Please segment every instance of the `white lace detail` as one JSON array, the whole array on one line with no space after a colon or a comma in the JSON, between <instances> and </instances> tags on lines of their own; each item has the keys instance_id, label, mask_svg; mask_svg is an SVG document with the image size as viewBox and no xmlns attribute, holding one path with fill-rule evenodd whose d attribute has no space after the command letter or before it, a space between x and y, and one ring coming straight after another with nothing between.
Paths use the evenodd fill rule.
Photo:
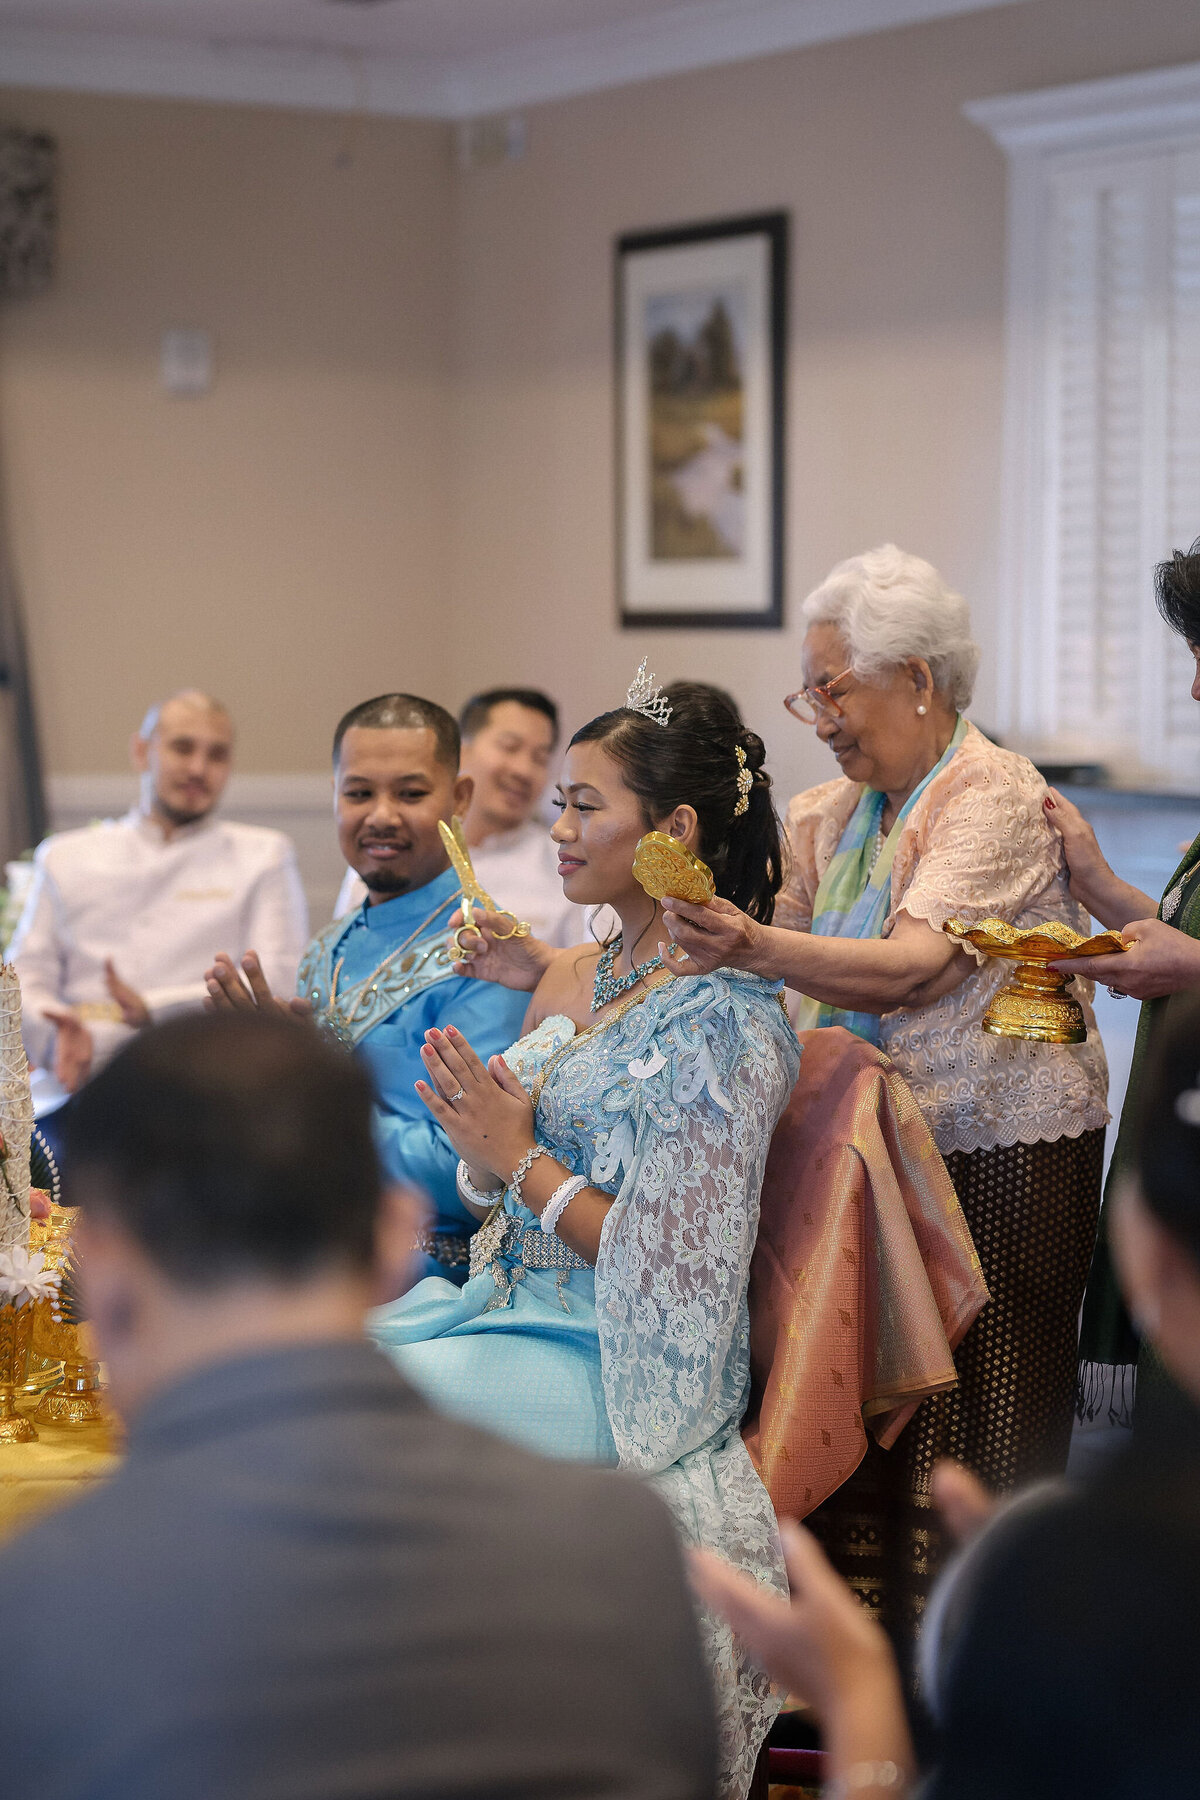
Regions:
<instances>
[{"instance_id":1,"label":"white lace detail","mask_svg":"<svg viewBox=\"0 0 1200 1800\"><path fill-rule=\"evenodd\" d=\"M607 1412L622 1466L648 1476L671 1510L685 1544L709 1546L780 1594L787 1590L773 1509L739 1434L749 1388L748 1279L767 1149L798 1070L798 1045L770 986L756 978L726 972L669 984L602 1030L582 1036L549 1070L537 1108L538 1137L553 1145L592 1139L590 1179L616 1194L604 1226L594 1282ZM777 1704L766 1678L742 1655L725 1623L705 1613L702 1628L718 1695L723 1800L742 1800ZM554 1018L534 1033L543 1059L560 1042L564 1021ZM528 1038L507 1057L525 1081L538 1059ZM635 1060L650 1074L630 1075Z\"/></svg>"},{"instance_id":2,"label":"white lace detail","mask_svg":"<svg viewBox=\"0 0 1200 1800\"><path fill-rule=\"evenodd\" d=\"M1007 966L972 953L981 967L943 999L921 1009L883 1015L880 1043L914 1090L941 1152L971 1151L1076 1137L1107 1122L1107 1063L1091 1009L1092 983L1076 980L1073 991L1083 1005L1090 1036L1081 1046L1052 1046L991 1037L982 1031L982 1018L996 990L1012 976ZM994 745L970 726L962 745L943 774L931 783L902 830L892 873L891 908L883 933L888 935L900 910L939 929L947 918L996 916L1022 927L1057 918L1084 932L1090 928L1086 912L1069 895L1060 842L1041 811L1046 785L1028 760ZM778 924L803 931L811 925L813 896L862 790L839 779L795 797L787 813L793 865L775 917Z\"/></svg>"}]
</instances>

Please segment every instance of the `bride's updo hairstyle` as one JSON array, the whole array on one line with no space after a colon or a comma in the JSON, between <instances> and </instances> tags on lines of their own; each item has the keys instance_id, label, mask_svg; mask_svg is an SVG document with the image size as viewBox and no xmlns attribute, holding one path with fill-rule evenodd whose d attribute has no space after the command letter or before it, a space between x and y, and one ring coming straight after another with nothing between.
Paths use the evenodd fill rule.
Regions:
<instances>
[{"instance_id":1,"label":"bride's updo hairstyle","mask_svg":"<svg viewBox=\"0 0 1200 1800\"><path fill-rule=\"evenodd\" d=\"M666 727L624 706L604 713L577 731L569 744L598 743L619 767L626 786L639 798L647 831L679 804L691 806L697 814L700 838L698 853L712 870L717 892L758 922L770 923L784 874L779 823L772 801L771 780L764 767L765 749L761 738L742 724L726 695L701 683L679 682L664 690L673 707ZM739 815L739 745L752 780L746 810Z\"/></svg>"}]
</instances>

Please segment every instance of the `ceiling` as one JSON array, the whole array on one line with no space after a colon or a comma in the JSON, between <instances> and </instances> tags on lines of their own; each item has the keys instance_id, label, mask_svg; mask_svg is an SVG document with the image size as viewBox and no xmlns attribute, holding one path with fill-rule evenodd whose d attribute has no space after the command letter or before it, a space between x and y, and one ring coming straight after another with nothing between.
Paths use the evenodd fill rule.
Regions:
<instances>
[{"instance_id":1,"label":"ceiling","mask_svg":"<svg viewBox=\"0 0 1200 1800\"><path fill-rule=\"evenodd\" d=\"M0 0L0 80L4 85L50 87L462 118L660 75L729 62L905 24L1029 0Z\"/></svg>"}]
</instances>

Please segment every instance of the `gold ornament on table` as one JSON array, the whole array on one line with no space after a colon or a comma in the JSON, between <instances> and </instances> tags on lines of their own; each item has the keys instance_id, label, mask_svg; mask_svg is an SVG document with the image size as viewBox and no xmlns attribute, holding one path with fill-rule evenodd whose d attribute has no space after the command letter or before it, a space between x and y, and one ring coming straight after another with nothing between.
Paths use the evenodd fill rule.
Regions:
<instances>
[{"instance_id":1,"label":"gold ornament on table","mask_svg":"<svg viewBox=\"0 0 1200 1800\"><path fill-rule=\"evenodd\" d=\"M997 992L984 1016L983 1029L992 1035L1058 1044L1076 1044L1086 1041L1087 1030L1081 1005L1065 990L1075 977L1048 967L1050 962L1121 953L1128 947L1120 934L1111 930L1086 938L1060 920L1022 929L992 917L973 925L959 918L946 920L942 930L955 941L968 943L986 955L1017 962L1013 982Z\"/></svg>"},{"instance_id":2,"label":"gold ornament on table","mask_svg":"<svg viewBox=\"0 0 1200 1800\"><path fill-rule=\"evenodd\" d=\"M0 1443L25 1443L34 1441L38 1438L37 1428L17 1410L17 1400L24 1397L28 1368L34 1310L29 1305L21 1306L0 1303Z\"/></svg>"},{"instance_id":3,"label":"gold ornament on table","mask_svg":"<svg viewBox=\"0 0 1200 1800\"><path fill-rule=\"evenodd\" d=\"M439 833L462 889L463 924L451 934L450 943L457 960L469 961L473 953L483 943L483 933L474 921L474 908L497 914L511 921L511 929L493 934L501 941L530 936L532 928L528 922L520 921L515 914L499 906L481 885L474 871L461 820L456 814L449 825L443 819L438 822ZM468 947L462 942L464 935L476 940Z\"/></svg>"},{"instance_id":4,"label":"gold ornament on table","mask_svg":"<svg viewBox=\"0 0 1200 1800\"><path fill-rule=\"evenodd\" d=\"M658 831L652 831L642 837L636 847L632 873L648 895L656 901L671 898L698 905L708 904L715 896L715 882L710 867L678 840Z\"/></svg>"},{"instance_id":5,"label":"gold ornament on table","mask_svg":"<svg viewBox=\"0 0 1200 1800\"><path fill-rule=\"evenodd\" d=\"M61 1273L43 1251L14 1246L0 1252L0 1442L21 1443L36 1441L38 1434L33 1424L17 1411L17 1400L25 1397L39 1306L57 1305Z\"/></svg>"},{"instance_id":6,"label":"gold ornament on table","mask_svg":"<svg viewBox=\"0 0 1200 1800\"><path fill-rule=\"evenodd\" d=\"M100 1399L99 1363L89 1355L87 1327L80 1318L76 1300L77 1268L71 1240L72 1215L54 1208L46 1221L33 1221L30 1238L43 1237L46 1262L57 1270L58 1284L55 1292L40 1302L34 1310L31 1348L34 1357L48 1366L61 1365L60 1379L44 1388L34 1419L72 1427L92 1424L106 1417Z\"/></svg>"},{"instance_id":7,"label":"gold ornament on table","mask_svg":"<svg viewBox=\"0 0 1200 1800\"><path fill-rule=\"evenodd\" d=\"M50 1281L42 1255L30 1252L30 1142L33 1126L28 1070L21 1034L21 997L19 979L11 964L0 965L0 1442L30 1442L38 1437L35 1427L17 1412L16 1400L23 1395L27 1377L35 1302L49 1291Z\"/></svg>"}]
</instances>

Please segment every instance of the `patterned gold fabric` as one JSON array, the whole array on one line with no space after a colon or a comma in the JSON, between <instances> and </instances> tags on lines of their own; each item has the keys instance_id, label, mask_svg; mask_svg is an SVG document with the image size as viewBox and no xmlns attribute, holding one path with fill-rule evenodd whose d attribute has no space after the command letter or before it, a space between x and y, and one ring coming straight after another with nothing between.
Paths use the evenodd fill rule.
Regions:
<instances>
[{"instance_id":1,"label":"patterned gold fabric","mask_svg":"<svg viewBox=\"0 0 1200 1800\"><path fill-rule=\"evenodd\" d=\"M111 1427L106 1423L73 1427L37 1421L38 1441L30 1444L0 1444L0 1543L47 1513L84 1495L94 1481L108 1478L115 1471L119 1460L113 1449Z\"/></svg>"},{"instance_id":2,"label":"patterned gold fabric","mask_svg":"<svg viewBox=\"0 0 1200 1800\"><path fill-rule=\"evenodd\" d=\"M839 1026L799 1033L802 1051L799 1079L774 1135L762 1191L760 1229L750 1276L752 1403L742 1433L779 1514L804 1517L852 1473L867 1448L866 1419L878 1441L891 1445L921 1399L954 1386L954 1348L988 1298L971 1238L947 1171L910 1089L879 1050Z\"/></svg>"}]
</instances>

